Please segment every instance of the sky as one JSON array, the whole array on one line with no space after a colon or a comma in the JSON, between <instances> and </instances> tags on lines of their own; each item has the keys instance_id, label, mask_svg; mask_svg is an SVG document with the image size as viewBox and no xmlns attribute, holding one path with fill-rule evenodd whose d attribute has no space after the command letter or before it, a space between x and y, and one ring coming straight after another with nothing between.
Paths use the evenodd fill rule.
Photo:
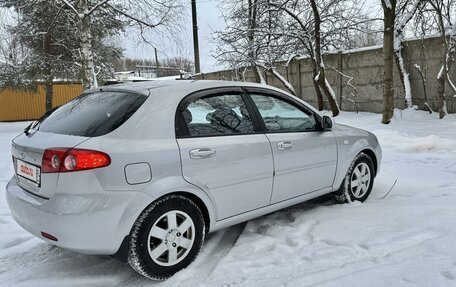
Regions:
<instances>
[{"instance_id":1,"label":"sky","mask_svg":"<svg viewBox=\"0 0 456 287\"><path fill-rule=\"evenodd\" d=\"M130 30L113 40L118 45L125 49L124 53L125 57L145 59L154 59L154 47L157 47L159 61L162 59L175 56L180 56L193 59L193 47L191 17L191 0L182 0L186 2L185 7L185 14L182 20L182 31L175 31L171 37L157 36L152 34L147 37L149 44L144 42L139 36L137 31ZM207 72L222 70L223 66L217 65L216 59L211 55L217 46L211 39L213 31L222 30L226 27L219 7L223 0L196 0L197 10L201 72ZM380 4L380 0L366 0L365 9L375 17L382 16ZM5 15L0 14L1 22L5 22Z\"/></svg>"},{"instance_id":2,"label":"sky","mask_svg":"<svg viewBox=\"0 0 456 287\"><path fill-rule=\"evenodd\" d=\"M197 10L200 56L200 63L202 72L208 72L220 69L216 64L216 60L211 55L211 51L215 49L215 45L211 39L211 34L217 30L224 29L225 25L220 12L218 0L197 0ZM183 20L183 31L177 33L178 43L173 39L168 39L161 37L150 37L152 42L156 42L159 59L174 56L183 56L193 60L193 47L190 0L184 0L188 2L186 5L186 13ZM125 49L125 56L129 57L138 58L153 59L154 55L154 49L150 44L146 44L133 33L127 33L126 40L122 42Z\"/></svg>"},{"instance_id":3,"label":"sky","mask_svg":"<svg viewBox=\"0 0 456 287\"><path fill-rule=\"evenodd\" d=\"M199 31L199 36L201 71L206 73L223 69L223 66L217 65L216 59L211 56L211 51L215 50L216 46L211 39L211 34L216 30L224 30L225 24L219 7L222 0L196 0ZM183 20L184 23L188 23L188 25L184 25L184 31L178 34L181 43L177 43L173 40L167 39L158 39L154 38L158 51L158 59L176 55L183 56L193 60L193 47L191 17L191 11L190 0L184 0L188 2L186 5L186 14ZM129 33L122 42L125 49L125 56L136 58L153 59L154 55L154 51L151 45L142 43L141 39L134 38L133 33ZM381 11L380 0L366 0L365 9L374 16L378 16L382 15Z\"/></svg>"}]
</instances>

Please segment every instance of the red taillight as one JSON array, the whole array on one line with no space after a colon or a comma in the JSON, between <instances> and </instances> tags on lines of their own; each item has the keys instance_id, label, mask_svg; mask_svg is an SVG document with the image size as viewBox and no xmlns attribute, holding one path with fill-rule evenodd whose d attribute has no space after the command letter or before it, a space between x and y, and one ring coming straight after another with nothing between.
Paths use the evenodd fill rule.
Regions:
<instances>
[{"instance_id":1,"label":"red taillight","mask_svg":"<svg viewBox=\"0 0 456 287\"><path fill-rule=\"evenodd\" d=\"M68 172L91 169L108 166L111 162L109 155L98 151L85 149L69 148L54 148L50 149L45 149L43 156L41 171L43 173Z\"/></svg>"},{"instance_id":2,"label":"red taillight","mask_svg":"<svg viewBox=\"0 0 456 287\"><path fill-rule=\"evenodd\" d=\"M52 173L59 172L60 170L60 164L62 163L66 153L69 149L67 148L55 148L53 149L47 149L44 151L42 164L41 168L41 172L44 173Z\"/></svg>"}]
</instances>

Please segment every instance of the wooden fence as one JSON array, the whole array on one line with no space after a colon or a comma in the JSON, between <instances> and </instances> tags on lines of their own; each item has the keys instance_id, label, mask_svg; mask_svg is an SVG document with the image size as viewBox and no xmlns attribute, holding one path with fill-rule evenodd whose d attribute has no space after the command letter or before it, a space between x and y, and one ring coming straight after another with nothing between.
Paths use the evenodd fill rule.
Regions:
<instances>
[{"instance_id":1,"label":"wooden fence","mask_svg":"<svg viewBox=\"0 0 456 287\"><path fill-rule=\"evenodd\" d=\"M36 92L10 89L4 89L0 90L0 121L11 121L34 120L42 116L45 112L45 85L39 84ZM62 105L76 97L82 93L83 89L81 83L55 83L53 86L53 101L52 103L53 107Z\"/></svg>"}]
</instances>

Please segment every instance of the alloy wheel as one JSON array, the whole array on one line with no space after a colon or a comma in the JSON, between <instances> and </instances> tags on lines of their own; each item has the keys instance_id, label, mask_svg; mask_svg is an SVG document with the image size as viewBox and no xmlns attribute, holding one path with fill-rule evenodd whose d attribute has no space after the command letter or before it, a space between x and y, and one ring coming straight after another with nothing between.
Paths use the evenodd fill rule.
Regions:
<instances>
[{"instance_id":1,"label":"alloy wheel","mask_svg":"<svg viewBox=\"0 0 456 287\"><path fill-rule=\"evenodd\" d=\"M189 215L184 212L176 210L172 210L164 214L155 221L150 230L147 244L149 255L156 264L163 266L172 266L180 262L187 256L191 249L195 240L195 226L193 221Z\"/></svg>"},{"instance_id":2,"label":"alloy wheel","mask_svg":"<svg viewBox=\"0 0 456 287\"><path fill-rule=\"evenodd\" d=\"M352 173L351 178L350 184L352 193L355 198L359 199L361 198L368 192L371 179L371 172L369 167L366 163L362 162L361 161L354 169Z\"/></svg>"}]
</instances>

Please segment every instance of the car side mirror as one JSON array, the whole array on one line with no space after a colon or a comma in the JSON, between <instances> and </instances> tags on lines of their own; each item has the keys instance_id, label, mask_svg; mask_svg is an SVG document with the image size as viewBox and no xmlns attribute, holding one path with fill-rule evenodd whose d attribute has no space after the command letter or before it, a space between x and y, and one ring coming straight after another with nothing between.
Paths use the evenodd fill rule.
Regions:
<instances>
[{"instance_id":1,"label":"car side mirror","mask_svg":"<svg viewBox=\"0 0 456 287\"><path fill-rule=\"evenodd\" d=\"M331 129L333 125L331 118L327 116L323 116L322 119L321 125L323 129L328 130L326 129Z\"/></svg>"}]
</instances>

